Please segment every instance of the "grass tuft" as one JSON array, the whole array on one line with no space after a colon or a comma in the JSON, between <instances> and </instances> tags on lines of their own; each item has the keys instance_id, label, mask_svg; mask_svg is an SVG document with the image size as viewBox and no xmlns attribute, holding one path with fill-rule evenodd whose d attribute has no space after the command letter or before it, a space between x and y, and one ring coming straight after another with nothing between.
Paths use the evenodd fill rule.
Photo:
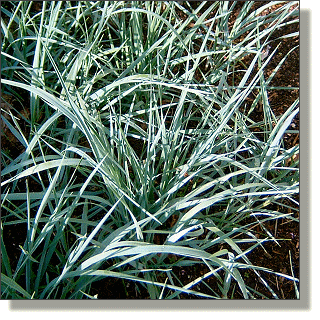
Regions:
<instances>
[{"instance_id":1,"label":"grass tuft","mask_svg":"<svg viewBox=\"0 0 320 320\"><path fill-rule=\"evenodd\" d=\"M271 1L253 11L254 0L239 5L229 1L202 2L194 9L191 2L56 1L52 2L13 2L1 4L2 16L2 97L13 97L14 102L1 104L4 135L16 145L13 151L2 149L1 240L2 262L1 290L3 299L99 299L95 285L105 279L123 279L125 288L129 282L134 284L135 298L167 299L182 298L188 295L199 298L230 299L237 294L244 298L280 298L265 276L270 273L293 282L298 299L298 282L291 264L290 275L251 263L252 252L270 242L282 243L267 226L283 219L297 222L299 183L298 144L287 149L284 137L288 132L298 133L290 128L299 111L299 99L279 116L274 113L269 97L280 88L272 87L272 81L297 48L288 51L270 73L268 67L278 53L277 41L298 35L280 33L287 24L298 24L298 3ZM19 248L15 248L13 257L9 250L10 238L6 230L19 230ZM252 274L263 286L261 293L248 282L248 274ZM289 213L280 212L279 202L286 203ZM181 274L194 269L193 277L187 278ZM259 120L254 117L259 107L263 109ZM298 88L281 87L280 90L294 90Z\"/></svg>"}]
</instances>

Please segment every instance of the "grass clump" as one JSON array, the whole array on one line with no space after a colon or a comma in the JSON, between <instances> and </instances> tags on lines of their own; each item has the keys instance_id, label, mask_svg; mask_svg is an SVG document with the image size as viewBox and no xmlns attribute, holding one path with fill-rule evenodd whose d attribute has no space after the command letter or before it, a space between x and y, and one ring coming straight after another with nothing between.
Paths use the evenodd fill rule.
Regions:
<instances>
[{"instance_id":1,"label":"grass clump","mask_svg":"<svg viewBox=\"0 0 320 320\"><path fill-rule=\"evenodd\" d=\"M170 299L190 296L201 298L233 298L235 293L244 298L280 298L265 278L266 274L280 275L297 285L298 281L294 274L280 274L267 267L253 264L248 256L269 241L281 243L264 224L286 218L297 222L297 197L299 190L298 145L286 149L283 137L298 114L299 100L295 100L283 114L275 115L268 98L273 91L289 89L272 87L272 81L294 49L286 53L273 71L266 76L266 69L277 53L275 33L289 24L298 23L297 2L269 2L253 11L254 1L246 1L239 8L235 2L202 2L194 9L191 2L89 1L37 3L20 1L2 5L2 97L15 97L10 109L4 98L2 119L7 133L19 147L14 154L8 150L2 150L2 273L1 282L3 299L74 299L97 298L95 286L104 279L124 279L124 285L133 283L137 297ZM14 227L19 229L21 241L15 260L9 253L7 231ZM246 282L248 271L262 283L267 294L258 291ZM179 271L195 269L195 276L184 281L179 275ZM284 200L290 210L283 212L273 209ZM255 120L254 115L259 106L263 110L261 119ZM264 233L258 235L254 229L258 225ZM264 10L277 6L265 16ZM263 50L270 45L269 56Z\"/></svg>"}]
</instances>

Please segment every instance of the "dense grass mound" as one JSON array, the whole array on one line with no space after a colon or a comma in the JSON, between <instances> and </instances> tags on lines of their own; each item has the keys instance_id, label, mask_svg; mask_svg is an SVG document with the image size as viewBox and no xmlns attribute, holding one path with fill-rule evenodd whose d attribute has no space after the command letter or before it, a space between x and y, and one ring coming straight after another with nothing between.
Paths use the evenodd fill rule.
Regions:
<instances>
[{"instance_id":1,"label":"dense grass mound","mask_svg":"<svg viewBox=\"0 0 320 320\"><path fill-rule=\"evenodd\" d=\"M253 11L254 1L236 2L202 2L192 8L189 2L62 1L37 3L20 1L2 4L2 130L12 146L2 148L1 240L2 262L1 291L4 299L75 299L96 298L97 284L106 279L122 279L123 286L134 285L135 298L169 299L189 296L200 298L280 298L264 276L275 272L267 266L255 265L248 256L269 242L283 243L267 227L268 223L286 218L297 222L299 183L298 144L288 148L284 142L285 134L298 132L290 126L298 115L299 100L295 100L281 115L275 114L270 104L270 95L280 90L298 90L293 87L273 87L272 82L283 64L287 62L295 48L283 55L275 68L267 74L266 69L277 54L277 40L298 36L294 33L274 37L286 26L299 23L297 2L268 2ZM298 281L292 269L279 275L293 282L298 298ZM248 281L248 274L257 279L269 295L256 290ZM7 250L13 241L20 242L17 251ZM193 277L183 277L183 271L194 269Z\"/></svg>"}]
</instances>

